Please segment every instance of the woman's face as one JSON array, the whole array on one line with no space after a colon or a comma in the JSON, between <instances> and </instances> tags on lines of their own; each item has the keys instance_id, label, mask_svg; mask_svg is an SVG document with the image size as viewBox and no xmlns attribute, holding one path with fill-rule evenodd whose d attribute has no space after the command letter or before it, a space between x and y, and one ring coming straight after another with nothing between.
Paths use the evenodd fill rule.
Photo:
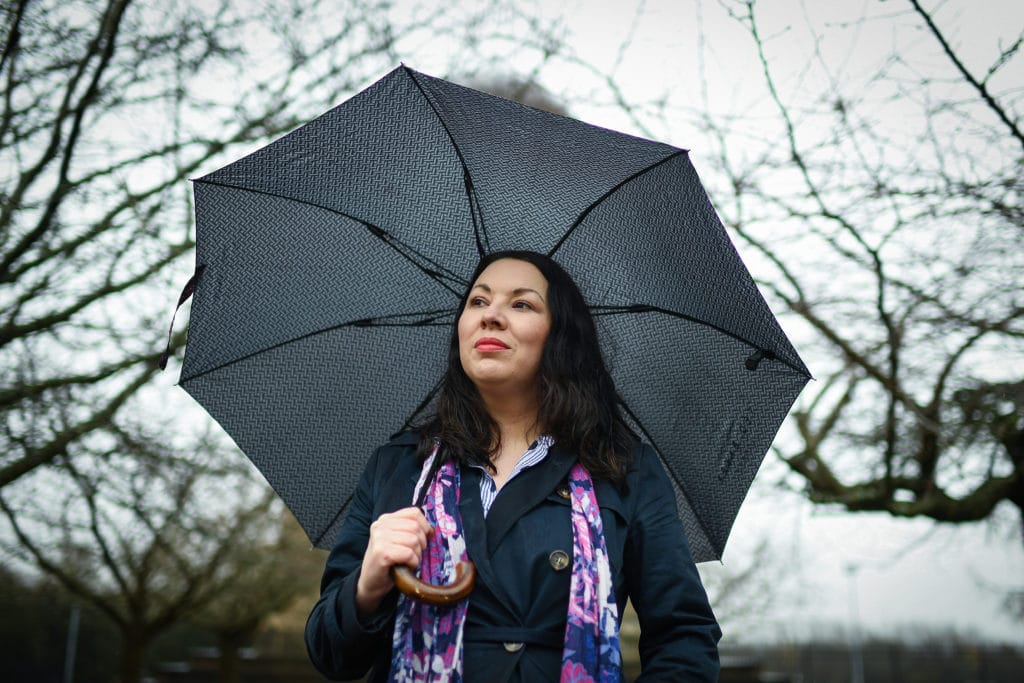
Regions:
<instances>
[{"instance_id":1,"label":"woman's face","mask_svg":"<svg viewBox=\"0 0 1024 683\"><path fill-rule=\"evenodd\" d=\"M474 283L458 323L459 352L463 369L478 389L517 389L528 391L534 388L551 322L548 300L548 283L539 270L529 262L513 259L501 259L486 267Z\"/></svg>"}]
</instances>

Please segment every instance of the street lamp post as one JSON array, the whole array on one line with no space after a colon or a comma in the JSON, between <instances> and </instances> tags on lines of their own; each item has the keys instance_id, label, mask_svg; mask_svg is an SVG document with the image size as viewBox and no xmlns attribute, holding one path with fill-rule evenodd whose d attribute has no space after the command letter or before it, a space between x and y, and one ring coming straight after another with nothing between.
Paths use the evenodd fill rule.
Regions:
<instances>
[{"instance_id":1,"label":"street lamp post","mask_svg":"<svg viewBox=\"0 0 1024 683\"><path fill-rule=\"evenodd\" d=\"M854 562L846 565L846 572L848 576L849 612L850 623L849 634L850 663L851 671L851 683L864 683L864 673L863 654L860 629L857 587L857 574L859 567Z\"/></svg>"}]
</instances>

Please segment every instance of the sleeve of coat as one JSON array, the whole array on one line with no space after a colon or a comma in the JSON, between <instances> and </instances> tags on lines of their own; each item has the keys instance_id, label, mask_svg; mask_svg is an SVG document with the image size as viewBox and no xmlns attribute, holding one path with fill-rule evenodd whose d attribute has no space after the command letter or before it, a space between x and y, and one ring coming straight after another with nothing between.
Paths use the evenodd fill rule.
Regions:
<instances>
[{"instance_id":1,"label":"sleeve of coat","mask_svg":"<svg viewBox=\"0 0 1024 683\"><path fill-rule=\"evenodd\" d=\"M362 561L368 542L370 525L373 521L374 499L382 450L378 448L364 471L353 497L352 504L334 547L327 560L321 583L321 594L307 621L305 632L305 640L310 659L316 669L329 678L337 680L360 678L368 671L379 648L386 646L383 640L390 636L390 629L386 629L394 610L395 599L386 599L379 610L368 618L358 619L355 599L355 591Z\"/></svg>"},{"instance_id":2,"label":"sleeve of coat","mask_svg":"<svg viewBox=\"0 0 1024 683\"><path fill-rule=\"evenodd\" d=\"M716 682L719 674L718 642L721 634L687 544L682 524L678 516L673 490L659 459L649 446L644 445L635 465L637 475L629 483L635 506L626 549L626 577L630 598L638 614L641 631L639 648L643 674L636 681L673 680L692 682Z\"/></svg>"}]
</instances>

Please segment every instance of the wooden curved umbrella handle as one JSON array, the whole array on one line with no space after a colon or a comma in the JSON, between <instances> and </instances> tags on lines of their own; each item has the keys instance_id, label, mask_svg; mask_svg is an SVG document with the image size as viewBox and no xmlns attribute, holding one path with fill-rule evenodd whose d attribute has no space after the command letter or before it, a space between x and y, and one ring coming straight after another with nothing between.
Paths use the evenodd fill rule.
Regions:
<instances>
[{"instance_id":1,"label":"wooden curved umbrella handle","mask_svg":"<svg viewBox=\"0 0 1024 683\"><path fill-rule=\"evenodd\" d=\"M463 599L471 593L475 580L475 565L471 562L465 561L456 564L456 576L454 581L447 585L432 585L419 580L408 566L402 565L393 566L391 570L392 576L396 586L402 593L414 599L434 605L448 605Z\"/></svg>"}]
</instances>

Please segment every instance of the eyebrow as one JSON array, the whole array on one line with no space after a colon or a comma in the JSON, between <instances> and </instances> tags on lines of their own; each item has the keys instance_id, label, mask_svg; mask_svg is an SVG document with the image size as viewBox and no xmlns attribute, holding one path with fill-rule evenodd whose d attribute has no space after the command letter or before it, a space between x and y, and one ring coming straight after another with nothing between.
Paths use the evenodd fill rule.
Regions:
<instances>
[{"instance_id":1,"label":"eyebrow","mask_svg":"<svg viewBox=\"0 0 1024 683\"><path fill-rule=\"evenodd\" d=\"M512 290L512 294L515 296L521 295L525 293L533 293L542 301L546 301L543 295L538 291L534 289L525 287L519 287ZM491 288L486 283L478 283L471 289L482 289L488 293L492 292Z\"/></svg>"}]
</instances>

